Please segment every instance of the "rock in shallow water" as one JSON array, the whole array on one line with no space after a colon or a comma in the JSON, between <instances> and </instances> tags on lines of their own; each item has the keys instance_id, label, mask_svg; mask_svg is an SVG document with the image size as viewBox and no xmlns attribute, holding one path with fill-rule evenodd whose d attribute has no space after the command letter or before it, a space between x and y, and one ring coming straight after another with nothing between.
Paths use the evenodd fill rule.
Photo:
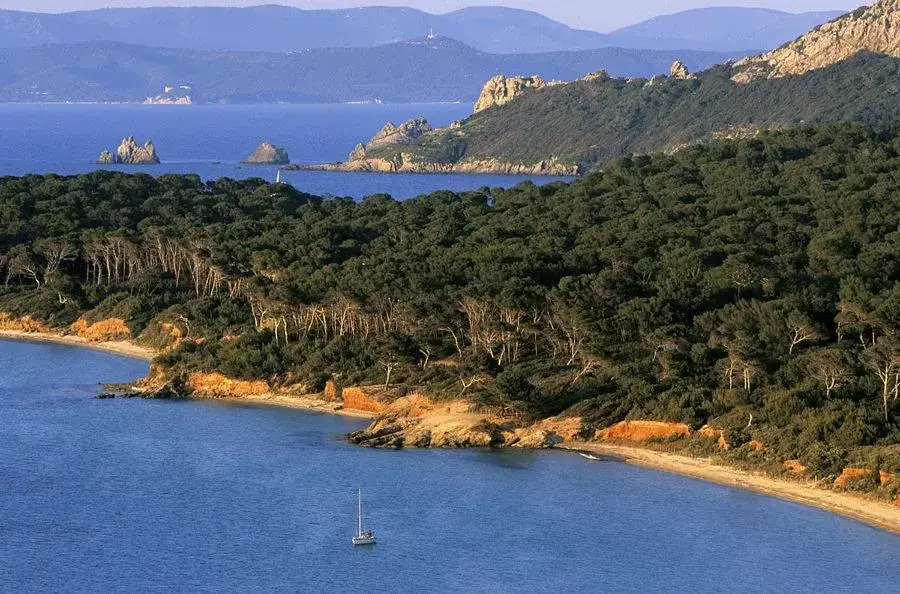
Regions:
<instances>
[{"instance_id":1,"label":"rock in shallow water","mask_svg":"<svg viewBox=\"0 0 900 594\"><path fill-rule=\"evenodd\" d=\"M262 142L257 148L244 162L248 164L286 165L290 163L288 152L283 148L275 145L269 142Z\"/></svg>"},{"instance_id":2,"label":"rock in shallow water","mask_svg":"<svg viewBox=\"0 0 900 594\"><path fill-rule=\"evenodd\" d=\"M120 144L115 154L105 149L98 158L98 164L121 164L148 165L159 164L160 160L155 148L151 140L147 140L143 147L139 146L132 135L124 139Z\"/></svg>"}]
</instances>

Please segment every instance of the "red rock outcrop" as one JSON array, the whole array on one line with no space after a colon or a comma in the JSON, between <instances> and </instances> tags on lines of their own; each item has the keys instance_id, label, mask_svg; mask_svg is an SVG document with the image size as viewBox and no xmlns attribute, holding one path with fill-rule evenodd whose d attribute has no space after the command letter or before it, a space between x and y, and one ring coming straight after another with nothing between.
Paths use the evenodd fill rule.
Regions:
<instances>
[{"instance_id":1,"label":"red rock outcrop","mask_svg":"<svg viewBox=\"0 0 900 594\"><path fill-rule=\"evenodd\" d=\"M24 316L15 318L6 313L0 312L0 330L30 333L49 333L54 331L45 324L39 321L35 320L30 316Z\"/></svg>"},{"instance_id":2,"label":"red rock outcrop","mask_svg":"<svg viewBox=\"0 0 900 594\"><path fill-rule=\"evenodd\" d=\"M795 474L804 474L807 469L799 460L794 459L783 462L783 466L786 470Z\"/></svg>"},{"instance_id":3,"label":"red rock outcrop","mask_svg":"<svg viewBox=\"0 0 900 594\"><path fill-rule=\"evenodd\" d=\"M252 396L259 396L270 392L271 388L267 382L259 380L236 380L219 373L192 373L187 380L187 386L192 396L203 398L238 398Z\"/></svg>"},{"instance_id":4,"label":"red rock outcrop","mask_svg":"<svg viewBox=\"0 0 900 594\"><path fill-rule=\"evenodd\" d=\"M849 487L862 480L869 478L873 476L873 471L865 468L857 468L847 467L849 468L844 468L840 476L834 481L834 485L840 487Z\"/></svg>"},{"instance_id":5,"label":"red rock outcrop","mask_svg":"<svg viewBox=\"0 0 900 594\"><path fill-rule=\"evenodd\" d=\"M71 325L70 329L72 333L91 342L100 342L126 340L132 337L131 331L124 319L112 318L91 323L82 318Z\"/></svg>"},{"instance_id":6,"label":"red rock outcrop","mask_svg":"<svg viewBox=\"0 0 900 594\"><path fill-rule=\"evenodd\" d=\"M379 390L373 387L349 387L341 389L344 409L366 412L380 413L384 411L386 407L385 404L378 400L375 396Z\"/></svg>"},{"instance_id":7,"label":"red rock outcrop","mask_svg":"<svg viewBox=\"0 0 900 594\"><path fill-rule=\"evenodd\" d=\"M656 421L637 420L639 421L623 421L605 429L601 430L597 433L597 440L616 440L638 442L645 442L652 439L666 439L690 436L691 432L690 428L687 424Z\"/></svg>"}]
</instances>

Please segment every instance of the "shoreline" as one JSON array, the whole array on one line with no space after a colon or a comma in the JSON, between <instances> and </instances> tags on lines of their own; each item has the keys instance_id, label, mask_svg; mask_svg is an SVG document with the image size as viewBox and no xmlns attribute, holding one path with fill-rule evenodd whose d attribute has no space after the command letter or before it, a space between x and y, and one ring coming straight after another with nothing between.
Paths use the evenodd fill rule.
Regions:
<instances>
[{"instance_id":1,"label":"shoreline","mask_svg":"<svg viewBox=\"0 0 900 594\"><path fill-rule=\"evenodd\" d=\"M140 346L129 341L116 341L92 342L78 336L47 333L28 332L12 330L0 330L0 339L20 341L57 344L76 347L80 347L141 360L149 362L158 354L151 349Z\"/></svg>"},{"instance_id":2,"label":"shoreline","mask_svg":"<svg viewBox=\"0 0 900 594\"><path fill-rule=\"evenodd\" d=\"M624 463L675 474L773 497L812 507L853 519L900 536L900 507L851 493L826 490L807 483L772 477L728 466L714 464L707 458L695 458L638 447L594 442L570 442L554 448L575 453L590 453L610 457ZM56 344L85 348L151 362L156 353L152 350L127 341L91 342L77 336L4 330L0 330L0 339ZM188 397L197 401L214 401L230 404L253 404L340 415L360 419L373 419L376 414L362 411L346 410L335 403L308 396L294 396L269 393L256 396L214 398Z\"/></svg>"},{"instance_id":3,"label":"shoreline","mask_svg":"<svg viewBox=\"0 0 900 594\"><path fill-rule=\"evenodd\" d=\"M309 396L289 396L269 393L256 396L209 398L192 396L187 399L204 402L220 402L230 404L256 404L265 406L285 408L315 412L369 420L373 419L375 415L364 411L351 410L340 408L338 404Z\"/></svg>"},{"instance_id":4,"label":"shoreline","mask_svg":"<svg viewBox=\"0 0 900 594\"><path fill-rule=\"evenodd\" d=\"M708 458L693 458L678 454L665 453L639 447L589 442L571 442L557 448L577 452L598 454L615 458L624 463L680 475L721 485L745 490L816 508L853 519L900 536L900 507L852 493L827 490L817 487L813 484L772 477L728 466L713 464Z\"/></svg>"},{"instance_id":5,"label":"shoreline","mask_svg":"<svg viewBox=\"0 0 900 594\"><path fill-rule=\"evenodd\" d=\"M427 167L419 169L407 168L402 168L394 170L384 170L376 168L358 168L346 162L330 162L310 164L293 163L278 168L283 172L317 172L340 173L354 173L392 175L421 175L440 176L463 175L488 175L500 177L525 177L548 178L560 178L570 183L582 177L578 172L537 171L516 170L516 165L510 165L496 169L488 167L469 167L465 165L453 164L431 168Z\"/></svg>"}]
</instances>

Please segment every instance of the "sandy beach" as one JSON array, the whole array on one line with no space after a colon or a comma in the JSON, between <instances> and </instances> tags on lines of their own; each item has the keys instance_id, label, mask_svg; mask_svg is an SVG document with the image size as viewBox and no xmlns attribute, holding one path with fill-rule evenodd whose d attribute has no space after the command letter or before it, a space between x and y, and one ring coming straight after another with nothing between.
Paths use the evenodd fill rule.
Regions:
<instances>
[{"instance_id":1,"label":"sandy beach","mask_svg":"<svg viewBox=\"0 0 900 594\"><path fill-rule=\"evenodd\" d=\"M770 477L762 474L714 464L708 459L691 457L626 446L587 442L568 443L562 448L614 457L628 463L756 492L819 508L849 517L896 534L900 534L900 506L851 493L826 490L818 487L812 482L802 482Z\"/></svg>"},{"instance_id":2,"label":"sandy beach","mask_svg":"<svg viewBox=\"0 0 900 594\"><path fill-rule=\"evenodd\" d=\"M338 403L330 402L310 396L291 396L275 394L266 394L257 396L248 396L237 398L195 398L199 400L213 400L221 402L240 404L256 404L298 409L330 414L334 414L363 419L370 419L374 417L373 413L343 409Z\"/></svg>"},{"instance_id":3,"label":"sandy beach","mask_svg":"<svg viewBox=\"0 0 900 594\"><path fill-rule=\"evenodd\" d=\"M92 342L78 336L70 335L62 335L46 333L37 333L9 330L0 330L0 339L20 340L58 344L81 347L148 361L152 360L156 354L152 349L142 347L127 341Z\"/></svg>"},{"instance_id":4,"label":"sandy beach","mask_svg":"<svg viewBox=\"0 0 900 594\"><path fill-rule=\"evenodd\" d=\"M628 463L773 496L847 516L900 535L900 506L851 493L831 491L817 487L813 482L792 481L714 464L708 459L659 452L642 448L593 442L572 442L559 447L570 450L595 453L616 458ZM13 331L0 331L0 339L22 340L60 344L93 349L110 353L149 361L156 355L152 350L126 341L104 342L90 342L77 336ZM271 393L255 396L207 399L228 403L269 405L367 419L374 418L373 413L343 409L338 403L330 402L310 396L294 396Z\"/></svg>"}]
</instances>

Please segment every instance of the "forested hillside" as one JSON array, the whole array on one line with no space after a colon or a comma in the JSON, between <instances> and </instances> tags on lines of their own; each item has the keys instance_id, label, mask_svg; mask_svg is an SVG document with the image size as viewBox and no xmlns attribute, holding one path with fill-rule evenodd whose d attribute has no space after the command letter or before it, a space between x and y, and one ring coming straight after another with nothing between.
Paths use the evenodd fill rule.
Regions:
<instances>
[{"instance_id":1,"label":"forested hillside","mask_svg":"<svg viewBox=\"0 0 900 594\"><path fill-rule=\"evenodd\" d=\"M158 361L171 379L193 371L217 371L235 378L265 378L275 385L302 382L317 391L333 376L347 383L384 383L441 398L462 398L507 411L520 422L561 414L581 416L588 427L602 428L624 419L653 419L723 427L734 456L762 465L798 458L814 476L830 476L850 463L896 471L900 468L900 402L900 124L878 129L857 125L829 125L766 133L749 140L709 142L668 155L626 157L573 183L456 194L441 192L400 203L386 196L325 200L261 180L201 182L197 177L129 175L101 171L76 177L40 176L0 179L0 309L13 317L28 315L55 328L119 318L141 342L173 348Z\"/></svg>"},{"instance_id":2,"label":"forested hillside","mask_svg":"<svg viewBox=\"0 0 900 594\"><path fill-rule=\"evenodd\" d=\"M684 81L676 78L587 80L530 93L503 106L482 111L462 122L461 127L422 137L414 146L389 147L366 155L371 158L396 159L397 154L405 152L407 161L427 163L474 162L486 160L530 164L553 158L588 169L628 154L671 149L716 135L748 135L760 128L793 126L804 123L848 122L881 123L900 117L900 59L863 52L846 61L801 76L736 84L731 79L731 66L714 67Z\"/></svg>"}]
</instances>

